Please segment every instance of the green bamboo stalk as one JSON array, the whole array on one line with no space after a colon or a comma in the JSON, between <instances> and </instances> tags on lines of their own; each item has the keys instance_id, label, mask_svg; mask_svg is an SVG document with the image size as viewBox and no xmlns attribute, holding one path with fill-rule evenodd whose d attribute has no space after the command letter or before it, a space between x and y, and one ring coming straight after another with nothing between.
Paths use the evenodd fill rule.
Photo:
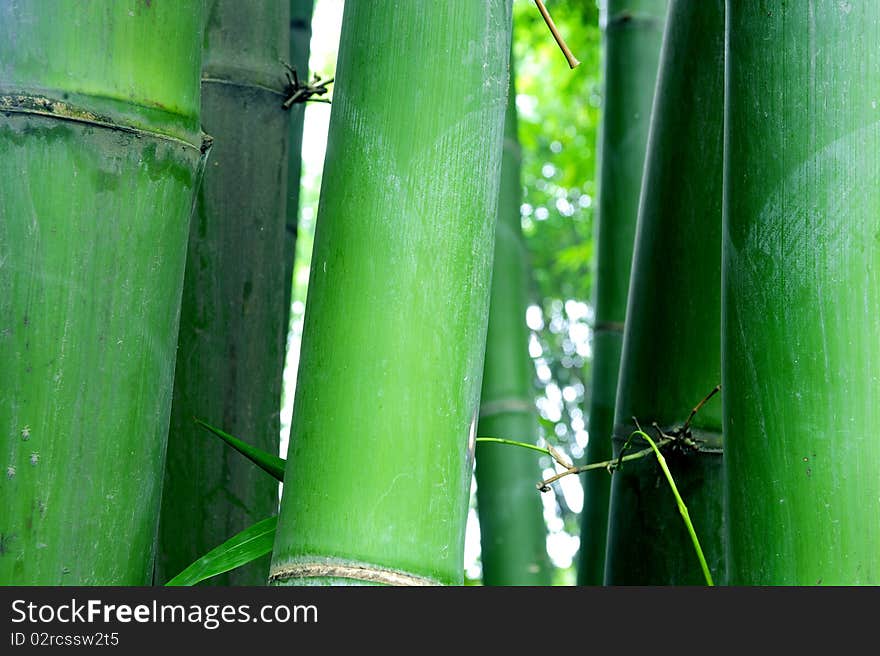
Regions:
<instances>
[{"instance_id":1,"label":"green bamboo stalk","mask_svg":"<svg viewBox=\"0 0 880 656\"><path fill-rule=\"evenodd\" d=\"M593 338L592 384L589 413L589 440L586 452L586 462L604 461L611 457L614 410L634 237L650 116L667 4L667 0L604 0L600 17L604 32L604 93L602 123L599 136L600 157L595 302L595 328ZM583 479L585 491L577 582L582 585L601 585L603 580L610 481L606 476L588 475Z\"/></svg>"},{"instance_id":2,"label":"green bamboo stalk","mask_svg":"<svg viewBox=\"0 0 880 656\"><path fill-rule=\"evenodd\" d=\"M289 329L295 259L300 198L300 185L302 162L302 150L305 103L296 103L290 109L290 129L288 159L287 210L284 256L285 262L284 281L285 335ZM311 32L311 23L314 0L290 0L290 23L289 46L291 64L297 71L302 81L308 80Z\"/></svg>"},{"instance_id":3,"label":"green bamboo stalk","mask_svg":"<svg viewBox=\"0 0 880 656\"><path fill-rule=\"evenodd\" d=\"M156 580L164 583L229 536L277 511L278 484L194 423L194 415L237 435L247 435L253 446L272 453L278 453L282 367L287 314L284 304L284 254L289 115L282 107L286 82L282 62L288 60L288 0L210 0L207 5L202 82L202 122L215 141L190 232L159 539ZM252 585L266 583L269 557L210 579L211 585Z\"/></svg>"},{"instance_id":4,"label":"green bamboo stalk","mask_svg":"<svg viewBox=\"0 0 880 656\"><path fill-rule=\"evenodd\" d=\"M880 441L876 438L880 417L880 349L875 322L880 311L880 122L880 50L880 4L873 2L773 3L772 8L730 1L727 28L725 199L723 243L723 368L729 576L731 584L841 585L880 584L880 524L877 520L880 497Z\"/></svg>"},{"instance_id":5,"label":"green bamboo stalk","mask_svg":"<svg viewBox=\"0 0 880 656\"><path fill-rule=\"evenodd\" d=\"M506 116L488 329L477 435L508 435L536 441L538 432L532 382L534 369L528 354L528 332L525 320L529 271L520 223L521 185L521 151L517 134L516 93L512 63ZM502 449L492 445L478 444L476 451L477 506L481 532L482 581L484 585L549 585L551 568L546 548L546 530L540 498L535 494L534 482L541 476L537 458L521 449Z\"/></svg>"},{"instance_id":6,"label":"green bamboo stalk","mask_svg":"<svg viewBox=\"0 0 880 656\"><path fill-rule=\"evenodd\" d=\"M688 533L699 563L705 583L709 586L714 586L714 581L691 520L688 509L681 496L664 456L661 452L658 444L646 433L640 429L636 429L625 442L621 454L618 458L619 463L623 461L625 457L623 453L632 438L639 437L648 443L655 456L661 470L666 479L685 527ZM663 440L670 439L664 436ZM677 435L674 439L679 439Z\"/></svg>"},{"instance_id":7,"label":"green bamboo stalk","mask_svg":"<svg viewBox=\"0 0 880 656\"><path fill-rule=\"evenodd\" d=\"M463 582L463 545L486 332L508 74L511 21L511 0L472 3L415 3L408 0L377 0L345 4L332 114L310 280L289 453L270 580L278 584L375 583L407 584Z\"/></svg>"},{"instance_id":8,"label":"green bamboo stalk","mask_svg":"<svg viewBox=\"0 0 880 656\"><path fill-rule=\"evenodd\" d=\"M667 433L684 424L692 407L720 382L720 313L724 15L723 0L670 0L647 152L630 288L616 408L614 440L615 454L636 428L633 416L651 433L654 421ZM661 471L653 460L646 459L615 472L612 480L605 576L606 585L698 585L706 581L691 548L691 536L678 517L675 499L667 486L656 487ZM699 410L690 425L707 451L698 453L667 452L667 458L705 550L708 566L715 579L723 579L721 405L716 399Z\"/></svg>"},{"instance_id":9,"label":"green bamboo stalk","mask_svg":"<svg viewBox=\"0 0 880 656\"><path fill-rule=\"evenodd\" d=\"M0 584L146 585L152 575L188 229L200 161L199 74L201 59L202 2L192 1L170 3L99 0L77 4L33 0L0 4L0 380L0 445L5 473L0 479Z\"/></svg>"}]
</instances>

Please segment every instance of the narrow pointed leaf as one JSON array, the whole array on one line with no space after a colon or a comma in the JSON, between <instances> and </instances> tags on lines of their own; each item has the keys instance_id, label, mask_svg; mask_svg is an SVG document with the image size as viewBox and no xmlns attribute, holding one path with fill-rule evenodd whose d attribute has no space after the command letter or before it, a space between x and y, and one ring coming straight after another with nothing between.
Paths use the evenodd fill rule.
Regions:
<instances>
[{"instance_id":1,"label":"narrow pointed leaf","mask_svg":"<svg viewBox=\"0 0 880 656\"><path fill-rule=\"evenodd\" d=\"M283 482L284 474L285 460L279 457L252 446L245 442L209 424L198 418L194 418L195 422L208 430L231 446L258 466L279 481Z\"/></svg>"},{"instance_id":2,"label":"narrow pointed leaf","mask_svg":"<svg viewBox=\"0 0 880 656\"><path fill-rule=\"evenodd\" d=\"M237 534L200 558L168 582L165 586L192 586L199 582L247 564L271 552L274 541L277 522L277 515L260 521Z\"/></svg>"}]
</instances>

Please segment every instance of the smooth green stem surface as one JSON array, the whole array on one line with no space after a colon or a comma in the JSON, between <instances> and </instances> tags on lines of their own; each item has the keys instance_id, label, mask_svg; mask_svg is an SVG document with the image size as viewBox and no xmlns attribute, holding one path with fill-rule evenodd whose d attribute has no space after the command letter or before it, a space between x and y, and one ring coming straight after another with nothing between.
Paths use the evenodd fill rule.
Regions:
<instances>
[{"instance_id":1,"label":"smooth green stem surface","mask_svg":"<svg viewBox=\"0 0 880 656\"><path fill-rule=\"evenodd\" d=\"M589 417L589 440L586 451L587 462L606 460L612 456L615 399L640 190L667 0L605 0L600 18L604 29L603 108L599 137L599 177L595 303L596 307ZM583 480L585 491L581 530L581 546L578 567L578 583L582 585L601 585L603 581L610 482L606 477L588 477Z\"/></svg>"},{"instance_id":2,"label":"smooth green stem surface","mask_svg":"<svg viewBox=\"0 0 880 656\"><path fill-rule=\"evenodd\" d=\"M880 313L880 12L880 2L727 2L723 265L723 383L729 574L732 585L880 585L880 384L880 341L876 324Z\"/></svg>"},{"instance_id":3,"label":"smooth green stem surface","mask_svg":"<svg viewBox=\"0 0 880 656\"><path fill-rule=\"evenodd\" d=\"M0 451L3 455L0 488L0 585L148 585L152 577L188 230L200 165L199 104L202 2L149 3L109 0L74 3L35 0L28 2L0 2Z\"/></svg>"},{"instance_id":4,"label":"smooth green stem surface","mask_svg":"<svg viewBox=\"0 0 880 656\"><path fill-rule=\"evenodd\" d=\"M463 551L486 332L507 88L512 10L510 0L456 3L420 3L407 0L373 0L345 4L325 166L317 223L285 481L270 577L275 584L418 583L462 584Z\"/></svg>"},{"instance_id":5,"label":"smooth green stem surface","mask_svg":"<svg viewBox=\"0 0 880 656\"><path fill-rule=\"evenodd\" d=\"M477 434L505 434L538 437L533 387L534 367L528 353L528 328L525 321L530 274L520 223L522 188L520 171L521 153L517 132L516 89L512 79L509 89L506 117L487 341ZM541 501L534 493L533 483L541 472L536 460L520 450L478 447L476 453L477 508L480 524L482 579L483 585L549 585L551 566L546 548L546 529Z\"/></svg>"},{"instance_id":6,"label":"smooth green stem surface","mask_svg":"<svg viewBox=\"0 0 880 656\"><path fill-rule=\"evenodd\" d=\"M720 325L724 9L722 0L672 0L669 6L645 166L616 403L614 440L617 447L635 428L632 416L647 424L656 422L667 433L684 424L691 409L721 380ZM703 580L689 555L689 537L676 516L669 493L656 489L659 471L648 461L615 474L612 480L605 573L606 585L697 585ZM716 579L723 580L723 477L721 447L721 404L717 398L700 409L691 424L714 448L689 453L671 452L668 458L702 533L708 561ZM683 113L682 106L694 108Z\"/></svg>"}]
</instances>

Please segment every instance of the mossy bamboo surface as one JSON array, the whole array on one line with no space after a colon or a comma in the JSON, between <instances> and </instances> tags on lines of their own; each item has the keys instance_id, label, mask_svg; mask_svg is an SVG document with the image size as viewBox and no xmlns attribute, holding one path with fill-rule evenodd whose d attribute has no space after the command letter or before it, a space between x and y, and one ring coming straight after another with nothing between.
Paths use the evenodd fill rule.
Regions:
<instances>
[{"instance_id":1,"label":"mossy bamboo surface","mask_svg":"<svg viewBox=\"0 0 880 656\"><path fill-rule=\"evenodd\" d=\"M589 440L586 452L586 462L599 462L611 458L615 401L635 230L650 117L667 5L667 0L605 0L600 17L604 30L603 91L602 123L599 135L599 182L595 308L591 394L589 406ZM601 585L603 580L610 483L608 476L586 474L583 480L585 491L577 583L584 585Z\"/></svg>"},{"instance_id":2,"label":"mossy bamboo surface","mask_svg":"<svg viewBox=\"0 0 880 656\"><path fill-rule=\"evenodd\" d=\"M379 0L345 4L326 160L316 232L286 475L270 579L277 584L375 583L398 584L460 584L463 579L463 546L484 352L507 89L512 5L509 0L474 3L415 3L408 0Z\"/></svg>"},{"instance_id":3,"label":"mossy bamboo surface","mask_svg":"<svg viewBox=\"0 0 880 656\"><path fill-rule=\"evenodd\" d=\"M171 419L156 579L164 583L205 553L248 526L277 512L278 483L194 422L193 417L206 420L270 453L278 453L282 363L286 330L284 246L287 192L287 150L290 113L282 108L286 81L282 62L288 60L288 0L212 0L207 3L202 78L202 123L214 142L190 231ZM212 585L253 585L265 583L268 572L268 557L209 580Z\"/></svg>"},{"instance_id":4,"label":"mossy bamboo surface","mask_svg":"<svg viewBox=\"0 0 880 656\"><path fill-rule=\"evenodd\" d=\"M35 0L0 4L0 445L4 473L0 480L0 583L31 585L143 585L151 582L169 414L188 229L200 158L199 110L202 10L201 2L151 3L105 0L74 4Z\"/></svg>"},{"instance_id":5,"label":"mossy bamboo surface","mask_svg":"<svg viewBox=\"0 0 880 656\"><path fill-rule=\"evenodd\" d=\"M723 0L670 0L645 166L615 413L614 456L635 429L633 417L655 438L654 421L667 433L684 424L692 408L720 382L720 316L724 12ZM627 464L613 475L608 530L605 583L611 585L700 585L705 581L674 498L654 457ZM721 402L716 397L700 409L690 425L704 452L666 453L667 462L687 506L714 580L723 581Z\"/></svg>"},{"instance_id":6,"label":"mossy bamboo surface","mask_svg":"<svg viewBox=\"0 0 880 656\"><path fill-rule=\"evenodd\" d=\"M729 583L739 585L880 585L880 444L876 430L880 421L880 343L876 326L880 308L880 97L880 4L873 2L748 3L728 2L723 253L723 366Z\"/></svg>"}]
</instances>

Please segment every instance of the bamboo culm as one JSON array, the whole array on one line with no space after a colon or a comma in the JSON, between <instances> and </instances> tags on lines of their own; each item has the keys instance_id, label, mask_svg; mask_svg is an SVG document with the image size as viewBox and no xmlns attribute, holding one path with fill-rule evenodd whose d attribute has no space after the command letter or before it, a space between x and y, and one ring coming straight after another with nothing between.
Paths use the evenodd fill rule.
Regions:
<instances>
[{"instance_id":1,"label":"bamboo culm","mask_svg":"<svg viewBox=\"0 0 880 656\"><path fill-rule=\"evenodd\" d=\"M659 440L652 423L656 422L667 434L686 423L690 410L720 382L720 317L724 11L723 0L671 0L664 36L640 204L615 413L614 454L636 429L633 416ZM692 537L679 519L675 500L666 485L656 486L661 473L655 461L646 459L615 472L612 479L605 575L607 585L701 585L706 579L691 548ZM666 457L703 547L714 580L724 581L723 549L721 403L715 398L699 409L689 425L700 451L680 443L670 445ZM694 112L681 113L681 106L694 107Z\"/></svg>"},{"instance_id":2,"label":"bamboo culm","mask_svg":"<svg viewBox=\"0 0 880 656\"><path fill-rule=\"evenodd\" d=\"M464 537L485 341L507 87L512 12L510 0L450 4L379 0L345 4L325 166L313 255L285 483L270 573L272 583L286 585L342 583L461 584ZM457 53L454 62L443 53Z\"/></svg>"},{"instance_id":3,"label":"bamboo culm","mask_svg":"<svg viewBox=\"0 0 880 656\"><path fill-rule=\"evenodd\" d=\"M599 134L599 186L596 236L597 250L592 375L589 414L589 440L586 450L586 462L604 461L611 457L615 401L635 230L650 117L668 0L605 0L600 19L604 29L603 116ZM581 546L578 565L578 583L582 585L601 585L603 581L610 486L610 478L600 474L586 474L584 478L584 504L581 522Z\"/></svg>"},{"instance_id":4,"label":"bamboo culm","mask_svg":"<svg viewBox=\"0 0 880 656\"><path fill-rule=\"evenodd\" d=\"M528 353L528 329L525 323L529 271L520 222L520 209L522 190L520 175L521 151L517 134L516 94L512 63L507 108L490 306L478 432L481 436L504 435L529 436L536 442L538 430L533 392L534 367ZM476 450L477 505L480 524L482 579L483 585L549 585L551 568L546 548L546 530L540 498L534 492L534 482L541 472L535 457L526 451L478 444Z\"/></svg>"},{"instance_id":5,"label":"bamboo culm","mask_svg":"<svg viewBox=\"0 0 880 656\"><path fill-rule=\"evenodd\" d=\"M880 216L880 55L876 46L880 27L880 3L781 3L771 12L751 3L728 2L722 303L724 417L729 583L737 585L880 585L880 524L877 520L880 497L880 444L876 437L880 414L880 345L875 324L880 310L880 233L876 217Z\"/></svg>"},{"instance_id":6,"label":"bamboo culm","mask_svg":"<svg viewBox=\"0 0 880 656\"><path fill-rule=\"evenodd\" d=\"M156 580L162 584L209 550L246 527L277 512L278 484L192 421L195 416L237 435L245 435L254 447L278 454L283 352L286 332L284 236L286 215L289 112L282 107L287 85L283 63L288 59L288 3L275 0L212 0L208 1L202 77L202 124L215 140L190 231L159 538ZM268 557L209 580L212 585L254 585L264 583L268 573Z\"/></svg>"},{"instance_id":7,"label":"bamboo culm","mask_svg":"<svg viewBox=\"0 0 880 656\"><path fill-rule=\"evenodd\" d=\"M0 583L7 585L148 585L152 576L188 230L204 147L199 128L202 3L188 0L172 3L140 3L99 0L78 4L38 1L0 4L0 379L0 449L6 458L0 484Z\"/></svg>"}]
</instances>

